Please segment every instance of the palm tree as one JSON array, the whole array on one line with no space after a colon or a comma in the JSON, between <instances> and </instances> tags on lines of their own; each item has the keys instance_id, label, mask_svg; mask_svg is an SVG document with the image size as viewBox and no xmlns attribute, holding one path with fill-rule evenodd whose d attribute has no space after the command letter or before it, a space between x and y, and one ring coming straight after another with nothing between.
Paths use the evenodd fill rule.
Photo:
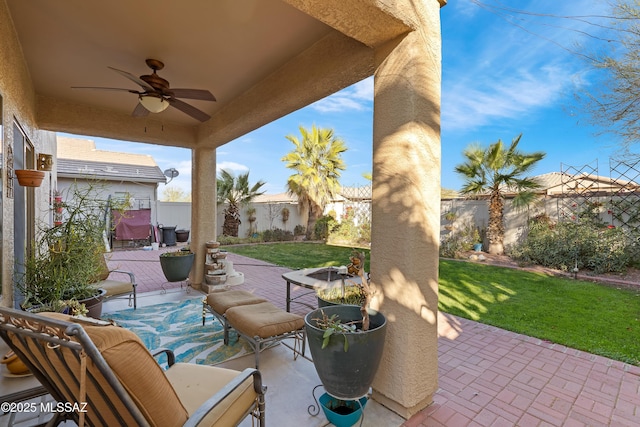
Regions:
<instances>
[{"instance_id":1,"label":"palm tree","mask_svg":"<svg viewBox=\"0 0 640 427\"><path fill-rule=\"evenodd\" d=\"M465 183L460 192L469 195L487 196L490 200L489 207L489 223L487 229L487 237L489 241L489 254L502 254L504 250L504 222L503 218L504 198L504 191L514 192L513 206L517 208L529 205L536 196L534 190L540 187L535 180L523 176L533 168L536 163L545 157L545 152L537 152L526 154L516 150L522 134L514 138L507 150L500 139L485 150L481 146L474 144L465 149L463 153L467 161L455 167L455 171L464 177Z\"/></svg>"},{"instance_id":2,"label":"palm tree","mask_svg":"<svg viewBox=\"0 0 640 427\"><path fill-rule=\"evenodd\" d=\"M287 189L290 194L297 196L301 207L308 207L307 235L310 236L314 232L316 220L322 215L325 205L338 193L340 188L339 179L341 172L347 168L340 155L347 150L345 143L335 136L333 129L320 129L313 125L310 131L301 126L299 128L301 138L291 135L285 137L294 144L294 149L281 159L287 163L286 167L295 171L287 180Z\"/></svg>"},{"instance_id":3,"label":"palm tree","mask_svg":"<svg viewBox=\"0 0 640 427\"><path fill-rule=\"evenodd\" d=\"M241 224L240 215L240 208L248 203L257 196L263 194L264 191L260 192L259 190L265 183L262 179L249 188L249 171L236 177L230 172L223 169L216 181L217 193L217 201L218 205L227 204L224 212L223 235L237 237L239 225Z\"/></svg>"}]
</instances>

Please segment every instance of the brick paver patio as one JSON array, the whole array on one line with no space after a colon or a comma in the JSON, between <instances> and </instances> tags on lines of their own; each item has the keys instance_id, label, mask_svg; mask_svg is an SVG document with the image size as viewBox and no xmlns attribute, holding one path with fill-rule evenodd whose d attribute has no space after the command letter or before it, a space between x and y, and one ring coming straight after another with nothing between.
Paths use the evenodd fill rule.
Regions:
<instances>
[{"instance_id":1,"label":"brick paver patio","mask_svg":"<svg viewBox=\"0 0 640 427\"><path fill-rule=\"evenodd\" d=\"M439 387L432 405L405 422L405 427L432 426L624 426L635 427L640 425L640 367L627 364L446 314L439 313ZM230 254L229 259L234 262L234 267L245 274L245 283L239 287L257 293L284 309L286 292L285 283L281 276L288 269L246 257ZM167 283L158 261L159 251L115 251L109 262L110 267L133 271L136 275L139 292L180 287L180 283ZM304 315L308 310L304 305L294 304L291 311ZM300 300L314 303L315 298L310 294ZM294 288L292 294L309 292L305 289Z\"/></svg>"}]
</instances>

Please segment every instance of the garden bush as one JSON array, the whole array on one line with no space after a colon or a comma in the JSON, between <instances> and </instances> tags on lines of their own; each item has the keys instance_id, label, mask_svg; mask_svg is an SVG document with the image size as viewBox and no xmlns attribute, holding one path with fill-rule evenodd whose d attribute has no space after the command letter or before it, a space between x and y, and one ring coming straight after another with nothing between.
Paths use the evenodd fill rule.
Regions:
<instances>
[{"instance_id":1,"label":"garden bush","mask_svg":"<svg viewBox=\"0 0 640 427\"><path fill-rule=\"evenodd\" d=\"M587 218L582 217L572 221L566 221L555 224L544 218L535 218L530 222L528 233L523 243L511 249L511 256L519 261L536 264L565 271L570 271L576 267L580 270L589 270L596 274L611 272L623 272L638 259L638 236L631 232L622 228L608 227Z\"/></svg>"},{"instance_id":2,"label":"garden bush","mask_svg":"<svg viewBox=\"0 0 640 427\"><path fill-rule=\"evenodd\" d=\"M336 222L330 230L327 240L328 243L335 244L363 246L370 244L371 234L371 227L367 216L362 215L356 220L355 210L348 207L342 217L340 222Z\"/></svg>"},{"instance_id":3,"label":"garden bush","mask_svg":"<svg viewBox=\"0 0 640 427\"><path fill-rule=\"evenodd\" d=\"M335 219L330 215L325 215L317 220L315 225L313 237L316 240L327 240L330 233L335 227L337 223Z\"/></svg>"},{"instance_id":4,"label":"garden bush","mask_svg":"<svg viewBox=\"0 0 640 427\"><path fill-rule=\"evenodd\" d=\"M266 230L262 232L262 241L267 242L271 242L290 241L294 240L294 234L290 231L277 228L273 228L275 229Z\"/></svg>"},{"instance_id":5,"label":"garden bush","mask_svg":"<svg viewBox=\"0 0 640 427\"><path fill-rule=\"evenodd\" d=\"M294 227L294 231L293 232L294 236L298 236L305 235L306 233L306 227L302 225L299 224Z\"/></svg>"},{"instance_id":6,"label":"garden bush","mask_svg":"<svg viewBox=\"0 0 640 427\"><path fill-rule=\"evenodd\" d=\"M455 229L441 239L439 251L439 256L450 258L460 258L463 252L471 250L475 244L481 242L480 232L477 226L473 222L469 221L462 225L459 229Z\"/></svg>"}]
</instances>

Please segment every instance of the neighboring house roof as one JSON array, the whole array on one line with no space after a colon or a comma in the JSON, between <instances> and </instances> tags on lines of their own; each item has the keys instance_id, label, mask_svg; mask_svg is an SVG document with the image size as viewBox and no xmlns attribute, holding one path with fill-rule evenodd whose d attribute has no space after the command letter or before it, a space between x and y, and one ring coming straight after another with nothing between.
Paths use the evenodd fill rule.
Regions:
<instances>
[{"instance_id":1,"label":"neighboring house roof","mask_svg":"<svg viewBox=\"0 0 640 427\"><path fill-rule=\"evenodd\" d=\"M57 137L57 175L62 178L91 178L107 180L146 182L166 182L166 178L151 156L138 154L114 152L96 149L95 142L90 140L61 137Z\"/></svg>"},{"instance_id":2,"label":"neighboring house roof","mask_svg":"<svg viewBox=\"0 0 640 427\"><path fill-rule=\"evenodd\" d=\"M546 195L560 195L564 193L587 192L608 193L623 191L638 191L640 186L636 182L620 179L614 179L597 175L583 173L574 175L560 172L552 172L534 177L540 184L543 191Z\"/></svg>"},{"instance_id":3,"label":"neighboring house roof","mask_svg":"<svg viewBox=\"0 0 640 427\"><path fill-rule=\"evenodd\" d=\"M252 201L254 203L296 203L299 201L295 195L291 195L285 192L286 193L268 194L263 194L255 197Z\"/></svg>"},{"instance_id":4,"label":"neighboring house roof","mask_svg":"<svg viewBox=\"0 0 640 427\"><path fill-rule=\"evenodd\" d=\"M571 174L560 172L552 172L539 175L530 178L540 183L540 187L536 193L549 196L559 196L580 193L584 194L588 193L593 194L609 194L623 192L640 191L640 185L636 182L620 179L614 179L597 175L583 173L579 174ZM503 188L503 195L508 198L515 196L516 192L511 188ZM472 197L486 198L491 194L489 192L481 194L475 195Z\"/></svg>"}]
</instances>

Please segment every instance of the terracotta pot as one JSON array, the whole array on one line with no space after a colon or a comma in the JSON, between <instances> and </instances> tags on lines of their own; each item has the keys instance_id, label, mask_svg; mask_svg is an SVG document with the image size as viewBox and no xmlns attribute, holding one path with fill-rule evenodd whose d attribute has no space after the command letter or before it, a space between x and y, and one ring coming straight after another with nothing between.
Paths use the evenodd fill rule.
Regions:
<instances>
[{"instance_id":1,"label":"terracotta pot","mask_svg":"<svg viewBox=\"0 0 640 427\"><path fill-rule=\"evenodd\" d=\"M44 177L45 173L41 171L25 169L26 170L16 170L14 171L20 185L26 187L39 187L41 184Z\"/></svg>"}]
</instances>

